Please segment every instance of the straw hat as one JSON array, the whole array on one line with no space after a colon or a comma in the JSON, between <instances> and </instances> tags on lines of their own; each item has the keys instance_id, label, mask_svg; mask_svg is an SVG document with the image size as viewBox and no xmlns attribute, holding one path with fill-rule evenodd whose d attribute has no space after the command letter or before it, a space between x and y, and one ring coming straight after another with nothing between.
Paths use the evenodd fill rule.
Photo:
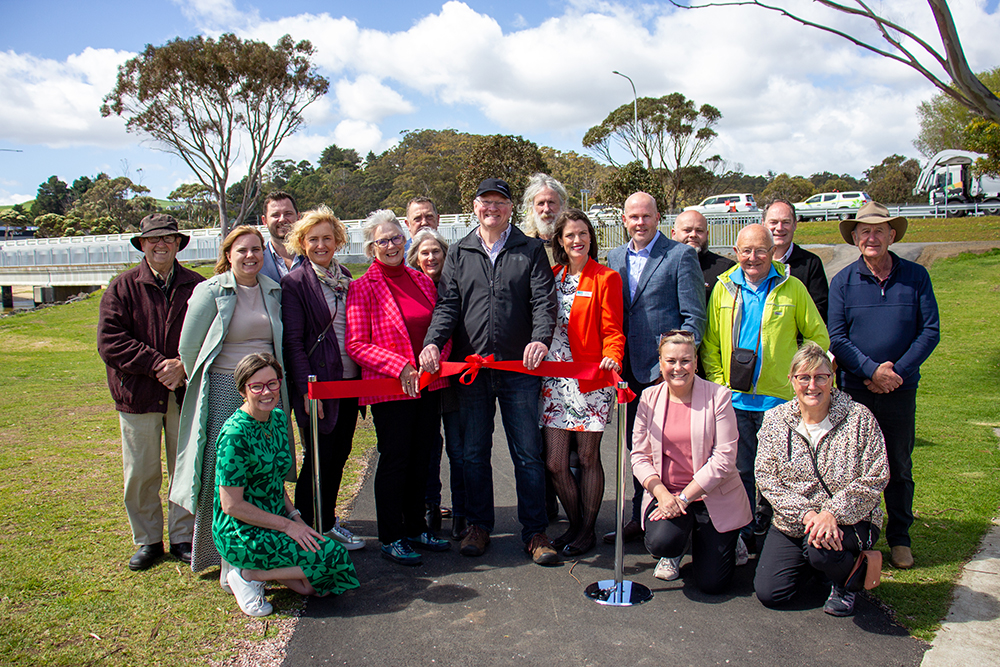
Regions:
<instances>
[{"instance_id":1,"label":"straw hat","mask_svg":"<svg viewBox=\"0 0 1000 667\"><path fill-rule=\"evenodd\" d=\"M886 207L872 200L859 209L855 218L843 220L838 225L843 238L848 244L856 245L851 235L858 223L866 223L871 224L888 223L895 232L894 242L900 242L906 231L908 224L907 219L901 216L891 217Z\"/></svg>"}]
</instances>

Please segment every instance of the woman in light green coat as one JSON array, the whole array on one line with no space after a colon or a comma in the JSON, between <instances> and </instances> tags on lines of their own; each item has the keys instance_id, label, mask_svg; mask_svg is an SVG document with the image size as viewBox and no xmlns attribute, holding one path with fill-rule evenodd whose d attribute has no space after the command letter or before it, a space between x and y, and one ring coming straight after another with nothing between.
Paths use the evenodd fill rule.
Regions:
<instances>
[{"instance_id":1,"label":"woman in light green coat","mask_svg":"<svg viewBox=\"0 0 1000 667\"><path fill-rule=\"evenodd\" d=\"M250 226L239 226L230 232L222 243L214 276L200 284L191 296L180 340L179 351L187 376L188 386L181 411L175 479L170 500L196 514L191 567L196 572L221 564L220 583L226 588L227 567L216 551L212 535L216 440L223 424L244 403L232 377L237 362L251 352L266 352L282 358L282 330L279 285L258 271L263 264L264 240L259 231ZM289 405L286 388L281 386L281 400L284 407ZM294 462L294 446L290 435L289 441ZM294 465L289 476L294 480Z\"/></svg>"}]
</instances>

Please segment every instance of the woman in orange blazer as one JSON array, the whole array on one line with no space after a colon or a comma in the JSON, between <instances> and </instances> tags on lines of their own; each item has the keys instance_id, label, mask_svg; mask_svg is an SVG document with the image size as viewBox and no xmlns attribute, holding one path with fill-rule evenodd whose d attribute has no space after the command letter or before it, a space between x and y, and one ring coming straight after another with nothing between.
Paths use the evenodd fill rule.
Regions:
<instances>
[{"instance_id":1,"label":"woman in orange blazer","mask_svg":"<svg viewBox=\"0 0 1000 667\"><path fill-rule=\"evenodd\" d=\"M439 391L449 382L439 379L421 391L416 354L421 350L437 297L436 288L429 277L403 264L405 235L392 210L379 210L370 214L363 226L364 250L374 261L366 273L349 286L346 303L347 324L346 347L349 356L361 366L362 379L396 378L405 395L364 396L358 401L362 405L371 405L379 456L374 485L378 530L382 556L401 565L419 565L423 558L411 548L445 551L451 544L430 532L425 520L424 503L425 475L417 472L427 470L431 450L436 444L440 426ZM442 354L451 352L447 344Z\"/></svg>"},{"instance_id":2,"label":"woman in orange blazer","mask_svg":"<svg viewBox=\"0 0 1000 667\"><path fill-rule=\"evenodd\" d=\"M736 567L736 544L740 528L753 519L746 493L739 493L742 484L735 464L738 435L736 418L729 389L696 376L696 352L694 336L689 332L672 331L663 335L659 344L660 366L663 382L643 391L637 411L631 458L633 473L645 489L642 511L647 551L661 559L653 575L664 580L678 579L680 564L688 539L692 537L694 582L701 591L718 595L729 587Z\"/></svg>"},{"instance_id":3,"label":"woman in orange blazer","mask_svg":"<svg viewBox=\"0 0 1000 667\"><path fill-rule=\"evenodd\" d=\"M571 524L565 534L552 542L568 558L577 557L593 548L596 542L594 527L604 492L604 473L600 458L600 443L614 398L614 388L602 386L602 382L562 378L545 378L542 385L540 419L546 451L546 464ZM556 328L546 361L597 362L602 369L619 371L624 350L622 284L620 274L596 262L599 242L592 224L582 210L568 209L556 219L552 242L556 290L559 306ZM570 471L569 456L575 440L582 473L579 484Z\"/></svg>"}]
</instances>

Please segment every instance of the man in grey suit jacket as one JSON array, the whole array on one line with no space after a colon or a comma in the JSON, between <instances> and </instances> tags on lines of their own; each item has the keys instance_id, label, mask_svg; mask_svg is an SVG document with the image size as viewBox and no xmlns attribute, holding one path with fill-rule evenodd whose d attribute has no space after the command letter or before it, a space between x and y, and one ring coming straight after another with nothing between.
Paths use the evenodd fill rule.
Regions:
<instances>
[{"instance_id":1,"label":"man in grey suit jacket","mask_svg":"<svg viewBox=\"0 0 1000 667\"><path fill-rule=\"evenodd\" d=\"M689 246L670 239L658 231L660 218L654 197L644 192L637 192L628 197L623 208L623 221L630 239L629 243L608 251L608 266L622 275L624 296L624 328L626 342L623 378L637 395L660 379L658 344L660 335L672 330L691 331L699 345L706 325L706 314L704 280L696 251ZM643 490L640 483L633 477L634 490L631 520L624 527L623 536L627 542L642 536L640 513ZM627 445L631 450L633 427L639 400L635 400L627 405ZM607 543L614 542L614 532L603 536Z\"/></svg>"}]
</instances>

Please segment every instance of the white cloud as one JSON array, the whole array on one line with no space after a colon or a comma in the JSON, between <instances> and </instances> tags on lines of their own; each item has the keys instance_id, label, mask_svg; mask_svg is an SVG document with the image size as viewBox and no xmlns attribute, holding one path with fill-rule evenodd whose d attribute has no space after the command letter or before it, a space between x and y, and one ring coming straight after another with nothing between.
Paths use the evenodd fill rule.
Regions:
<instances>
[{"instance_id":1,"label":"white cloud","mask_svg":"<svg viewBox=\"0 0 1000 667\"><path fill-rule=\"evenodd\" d=\"M335 84L334 89L342 114L350 119L365 120L376 123L391 115L411 113L416 109L396 91L381 83L372 75L364 75L352 82L342 79Z\"/></svg>"},{"instance_id":2,"label":"white cloud","mask_svg":"<svg viewBox=\"0 0 1000 667\"><path fill-rule=\"evenodd\" d=\"M256 10L246 13L238 10L232 0L171 0L179 6L184 16L196 24L208 30L224 27L231 30L234 24L239 25L251 20L255 20L257 16Z\"/></svg>"},{"instance_id":3,"label":"white cloud","mask_svg":"<svg viewBox=\"0 0 1000 667\"><path fill-rule=\"evenodd\" d=\"M377 154L389 148L397 143L396 139L384 140L381 130L376 124L361 120L349 119L339 123L333 133L334 143L341 147L354 148L363 158L370 150Z\"/></svg>"},{"instance_id":4,"label":"white cloud","mask_svg":"<svg viewBox=\"0 0 1000 667\"><path fill-rule=\"evenodd\" d=\"M87 48L82 53L71 55L63 62L6 51L0 53L0 97L4 102L0 107L0 138L23 144L40 144L51 147L61 147L98 144L123 146L135 142L126 136L123 122L116 118L101 119L99 111L103 96L111 91L115 83L118 65L134 55L123 51Z\"/></svg>"}]
</instances>

